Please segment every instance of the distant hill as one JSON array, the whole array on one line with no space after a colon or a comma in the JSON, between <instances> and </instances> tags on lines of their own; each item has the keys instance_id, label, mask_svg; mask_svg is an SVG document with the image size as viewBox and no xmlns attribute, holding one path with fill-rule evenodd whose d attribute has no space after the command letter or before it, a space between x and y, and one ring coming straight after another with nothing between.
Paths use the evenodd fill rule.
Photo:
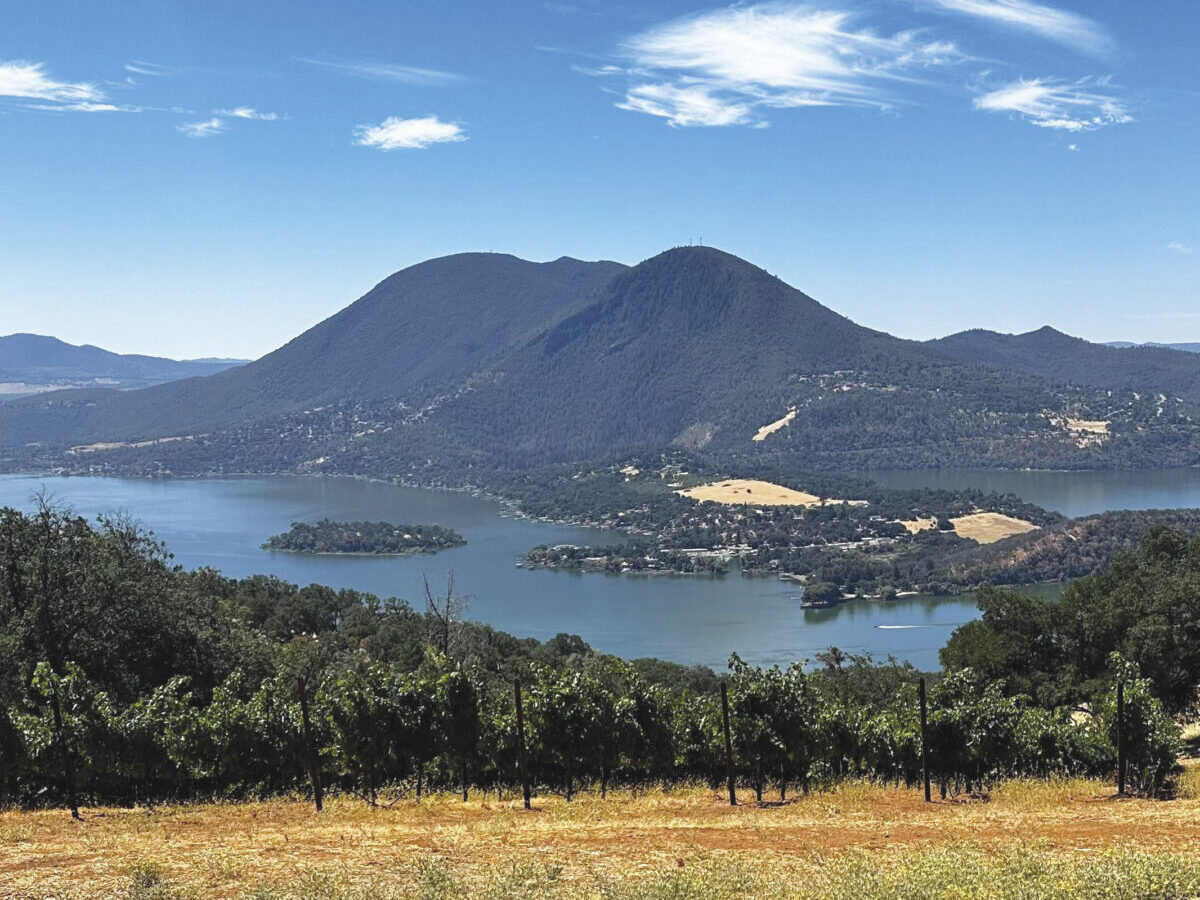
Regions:
<instances>
[{"instance_id":1,"label":"distant hill","mask_svg":"<svg viewBox=\"0 0 1200 900\"><path fill-rule=\"evenodd\" d=\"M1099 389L1159 393L1200 404L1200 357L1174 349L1144 346L1122 348L1092 343L1067 335L1047 326L1024 334L1012 335L983 330L970 330L928 342L929 346L959 361L985 364L1045 377L1056 381Z\"/></svg>"},{"instance_id":2,"label":"distant hill","mask_svg":"<svg viewBox=\"0 0 1200 900\"><path fill-rule=\"evenodd\" d=\"M875 466L999 465L1068 468L1200 463L1200 356L1159 349L1122 350L1089 344L1048 329L1017 337L975 331L928 343L903 340L856 324L747 261L712 248L681 246L633 266L568 259L538 264L499 254L463 254L432 260L395 273L350 306L258 361L214 375L130 392L69 390L0 407L0 441L11 466L26 458L98 471L177 472L315 471L477 482L483 473L686 448L740 467L864 468ZM104 443L63 457L64 448Z\"/></svg>"},{"instance_id":3,"label":"distant hill","mask_svg":"<svg viewBox=\"0 0 1200 900\"><path fill-rule=\"evenodd\" d=\"M246 360L226 359L177 360L143 355L119 354L90 345L76 346L49 336L19 333L0 337L0 393L33 393L55 389L101 385L125 389L144 387L177 379L208 375L244 364Z\"/></svg>"},{"instance_id":4,"label":"distant hill","mask_svg":"<svg viewBox=\"0 0 1200 900\"><path fill-rule=\"evenodd\" d=\"M1200 353L1200 343L1166 343L1148 342L1138 343L1122 341L1112 341L1104 343L1107 346L1119 348L1146 347L1172 349L1185 352Z\"/></svg>"},{"instance_id":5,"label":"distant hill","mask_svg":"<svg viewBox=\"0 0 1200 900\"><path fill-rule=\"evenodd\" d=\"M625 266L612 262L583 262L565 257L549 263L533 263L503 254L465 253L424 262L391 275L357 301L271 353L246 366L222 372L204 381L166 384L133 394L67 392L6 405L12 435L17 443L139 439L233 427L342 401L363 402L395 400L419 403L455 389L474 372L491 365L537 329L577 311L590 296Z\"/></svg>"}]
</instances>

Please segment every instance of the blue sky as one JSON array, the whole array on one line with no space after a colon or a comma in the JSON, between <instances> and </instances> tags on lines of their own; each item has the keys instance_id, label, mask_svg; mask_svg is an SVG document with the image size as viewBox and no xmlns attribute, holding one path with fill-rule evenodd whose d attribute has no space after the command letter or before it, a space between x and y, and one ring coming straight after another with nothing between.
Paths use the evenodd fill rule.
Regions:
<instances>
[{"instance_id":1,"label":"blue sky","mask_svg":"<svg viewBox=\"0 0 1200 900\"><path fill-rule=\"evenodd\" d=\"M863 324L920 339L974 326L1017 332L1048 324L1091 339L1200 340L1200 19L1192 3L1101 0L1044 5L1027 0L891 0L715 5L558 0L554 2L236 2L11 0L0 12L0 333L29 330L124 351L181 356L257 356L346 305L392 271L430 257L466 250L497 250L541 261L564 255L636 262L671 246L699 240L741 255Z\"/></svg>"}]
</instances>

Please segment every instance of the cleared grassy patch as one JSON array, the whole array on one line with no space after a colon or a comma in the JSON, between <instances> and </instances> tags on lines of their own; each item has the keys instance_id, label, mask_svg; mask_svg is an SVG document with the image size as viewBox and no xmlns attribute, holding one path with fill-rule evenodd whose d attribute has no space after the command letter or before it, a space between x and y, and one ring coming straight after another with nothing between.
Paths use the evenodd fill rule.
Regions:
<instances>
[{"instance_id":1,"label":"cleared grassy patch","mask_svg":"<svg viewBox=\"0 0 1200 900\"><path fill-rule=\"evenodd\" d=\"M392 809L372 809L356 800L335 797L319 817L301 800L130 810L85 810L82 824L60 811L0 814L0 829L19 829L19 844L0 845L0 897L257 898L261 900L544 897L548 898L903 897L1182 897L1200 894L1200 801L1114 800L1111 785L1084 781L1006 783L992 793L990 802L923 804L919 792L854 783L784 804L728 806L719 793L698 789L581 798L570 804L557 797L538 797L530 814L510 799L462 802L448 796L402 802Z\"/></svg>"},{"instance_id":2,"label":"cleared grassy patch","mask_svg":"<svg viewBox=\"0 0 1200 900\"><path fill-rule=\"evenodd\" d=\"M708 501L731 505L782 506L815 506L827 504L837 505L844 502L853 505L867 505L865 501L822 498L810 493L791 489L781 485L755 479L730 479L676 491L682 495L701 501Z\"/></svg>"},{"instance_id":3,"label":"cleared grassy patch","mask_svg":"<svg viewBox=\"0 0 1200 900\"><path fill-rule=\"evenodd\" d=\"M973 539L982 544L992 543L1007 537L1036 530L1037 526L1030 522L995 512L977 512L950 520L958 537Z\"/></svg>"}]
</instances>

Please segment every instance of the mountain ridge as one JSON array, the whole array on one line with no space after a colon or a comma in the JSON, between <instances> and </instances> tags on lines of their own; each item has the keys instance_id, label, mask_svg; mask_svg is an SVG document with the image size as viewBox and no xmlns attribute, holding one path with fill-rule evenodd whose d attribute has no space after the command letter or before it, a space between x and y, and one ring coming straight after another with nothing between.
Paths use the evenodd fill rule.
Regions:
<instances>
[{"instance_id":1,"label":"mountain ridge","mask_svg":"<svg viewBox=\"0 0 1200 900\"><path fill-rule=\"evenodd\" d=\"M1021 334L1007 334L981 329L971 329L925 343L953 358L1002 367L1063 382L1079 384L1101 389L1115 389L1139 392L1160 392L1200 404L1200 368L1194 355L1170 348L1138 346L1120 348L1091 342L1067 335L1048 326Z\"/></svg>"},{"instance_id":2,"label":"mountain ridge","mask_svg":"<svg viewBox=\"0 0 1200 900\"><path fill-rule=\"evenodd\" d=\"M458 254L413 265L384 279L363 297L254 363L211 376L129 393L79 391L15 402L0 410L0 431L13 459L35 454L47 459L71 445L193 437L145 449L88 455L87 466L126 464L138 471L292 470L384 474L457 465L514 469L680 447L747 462L824 468L964 464L1070 468L1199 462L1200 357L1166 350L1118 350L1091 344L1048 328L1013 337L979 330L930 342L908 341L855 323L757 266L712 247L676 247L632 266L568 258L534 264L506 254ZM1127 358L1165 360L1154 372L1173 399L1122 383L1136 377L1138 367L1108 362Z\"/></svg>"},{"instance_id":3,"label":"mountain ridge","mask_svg":"<svg viewBox=\"0 0 1200 900\"><path fill-rule=\"evenodd\" d=\"M1200 342L1164 343L1156 342L1107 341L1104 345L1121 349L1126 348L1143 347L1171 349L1185 352L1200 353Z\"/></svg>"},{"instance_id":4,"label":"mountain ridge","mask_svg":"<svg viewBox=\"0 0 1200 900\"><path fill-rule=\"evenodd\" d=\"M18 332L0 337L0 382L23 382L29 384L53 384L57 382L102 379L136 382L150 380L168 380L210 374L231 367L246 364L247 360L208 358L210 359L179 360L142 354L121 354L90 344L75 345L52 336Z\"/></svg>"}]
</instances>

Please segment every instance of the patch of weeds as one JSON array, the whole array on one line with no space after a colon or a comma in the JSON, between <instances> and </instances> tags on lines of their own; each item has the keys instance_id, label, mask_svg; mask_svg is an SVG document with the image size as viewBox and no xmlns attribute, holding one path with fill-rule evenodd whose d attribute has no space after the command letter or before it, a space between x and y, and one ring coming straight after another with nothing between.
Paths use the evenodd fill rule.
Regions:
<instances>
[{"instance_id":1,"label":"patch of weeds","mask_svg":"<svg viewBox=\"0 0 1200 900\"><path fill-rule=\"evenodd\" d=\"M496 877L494 881L479 892L479 900L540 900L558 895L563 871L561 866L541 866L530 864L514 864L511 869Z\"/></svg>"},{"instance_id":2,"label":"patch of weeds","mask_svg":"<svg viewBox=\"0 0 1200 900\"><path fill-rule=\"evenodd\" d=\"M773 896L767 882L739 864L718 862L674 870L645 883L618 881L607 881L600 885L600 895L607 900L732 900L745 897L767 898Z\"/></svg>"},{"instance_id":3,"label":"patch of weeds","mask_svg":"<svg viewBox=\"0 0 1200 900\"><path fill-rule=\"evenodd\" d=\"M428 857L418 861L416 882L413 894L414 900L456 900L466 895L463 888L445 860L437 857Z\"/></svg>"},{"instance_id":4,"label":"patch of weeds","mask_svg":"<svg viewBox=\"0 0 1200 900\"><path fill-rule=\"evenodd\" d=\"M33 836L33 830L32 826L26 825L11 825L0 828L0 846L13 846L29 842Z\"/></svg>"},{"instance_id":5,"label":"patch of weeds","mask_svg":"<svg viewBox=\"0 0 1200 900\"><path fill-rule=\"evenodd\" d=\"M164 873L161 866L155 862L138 862L130 868L125 887L117 896L122 900L189 900L193 895L173 885Z\"/></svg>"}]
</instances>

